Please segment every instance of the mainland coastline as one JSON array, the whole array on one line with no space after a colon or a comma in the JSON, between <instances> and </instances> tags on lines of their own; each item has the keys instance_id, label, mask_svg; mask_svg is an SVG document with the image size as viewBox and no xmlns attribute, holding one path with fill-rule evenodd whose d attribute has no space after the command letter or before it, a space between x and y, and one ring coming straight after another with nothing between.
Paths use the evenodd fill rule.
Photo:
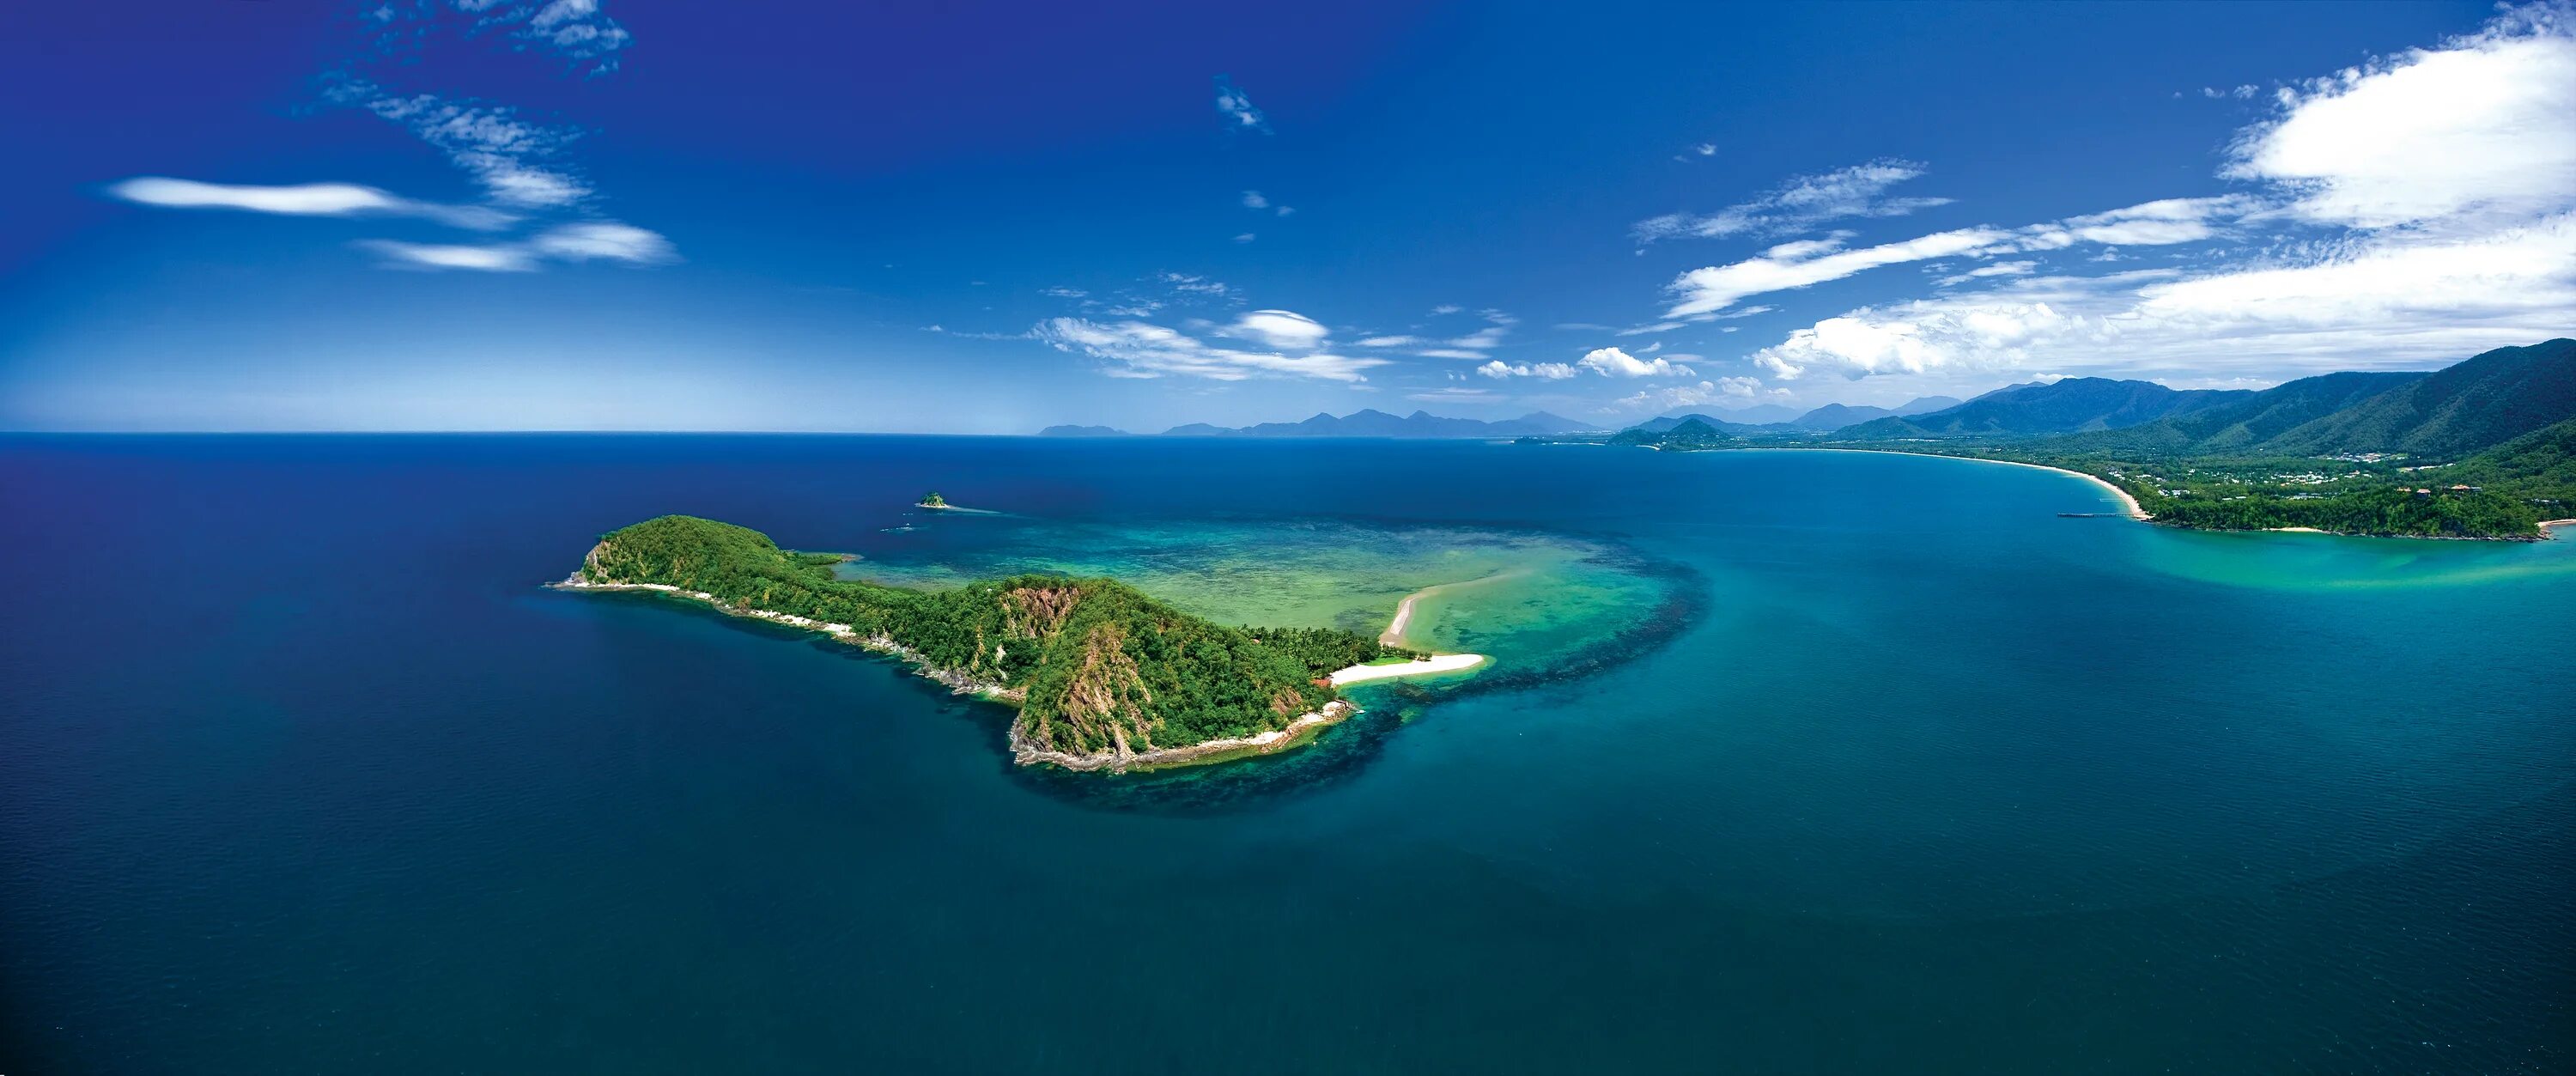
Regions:
<instances>
[{"instance_id":1,"label":"mainland coastline","mask_svg":"<svg viewBox=\"0 0 2576 1076\"><path fill-rule=\"evenodd\" d=\"M2121 516L2143 522L2152 522L2155 517L2146 511L2133 495L2121 487L2099 476L2069 469L2027 462L1972 456L1898 450L1803 446L1792 448L1749 448L1742 451L1837 452L1885 454L1996 464L2042 470L2086 480L2112 495L2124 507Z\"/></svg>"}]
</instances>

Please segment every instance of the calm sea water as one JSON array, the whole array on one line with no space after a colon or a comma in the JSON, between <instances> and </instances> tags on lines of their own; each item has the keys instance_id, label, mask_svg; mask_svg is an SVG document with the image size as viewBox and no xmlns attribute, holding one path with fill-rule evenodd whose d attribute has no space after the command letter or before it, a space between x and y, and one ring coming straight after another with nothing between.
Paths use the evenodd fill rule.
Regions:
<instances>
[{"instance_id":1,"label":"calm sea water","mask_svg":"<svg viewBox=\"0 0 2576 1076\"><path fill-rule=\"evenodd\" d=\"M1636 452L1475 444L1070 442L1007 439L493 436L0 439L0 1073L1259 1072L2565 1072L2576 1065L2575 547L2186 534L2055 513L2103 508L2086 483L2029 470L1869 454ZM664 603L547 592L600 531L672 510L713 516L916 578L1018 562L1119 570L1208 612L1367 623L1411 585L1526 570L1432 611L1431 632L1509 660L1463 687L1385 695L1307 753L1187 774L1071 781L1006 765L1002 716L851 651ZM902 507L928 488L1010 517L922 519Z\"/></svg>"}]
</instances>

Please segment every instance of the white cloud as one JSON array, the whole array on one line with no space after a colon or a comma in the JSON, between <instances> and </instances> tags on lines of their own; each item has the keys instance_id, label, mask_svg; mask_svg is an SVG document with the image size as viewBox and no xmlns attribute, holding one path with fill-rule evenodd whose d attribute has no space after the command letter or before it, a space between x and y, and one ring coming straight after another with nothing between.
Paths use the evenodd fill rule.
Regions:
<instances>
[{"instance_id":1,"label":"white cloud","mask_svg":"<svg viewBox=\"0 0 2576 1076\"><path fill-rule=\"evenodd\" d=\"M1497 379L1506 379L1512 377L1532 377L1544 380L1565 380L1576 376L1577 371L1572 365L1560 363L1507 364L1499 360L1492 360L1477 368L1476 372L1481 376Z\"/></svg>"},{"instance_id":2,"label":"white cloud","mask_svg":"<svg viewBox=\"0 0 2576 1076\"><path fill-rule=\"evenodd\" d=\"M388 267L439 270L455 269L496 272L532 272L538 265L532 252L517 244L479 245L451 245L417 244L384 240L366 240L357 245L380 254Z\"/></svg>"},{"instance_id":3,"label":"white cloud","mask_svg":"<svg viewBox=\"0 0 2576 1076\"><path fill-rule=\"evenodd\" d=\"M477 230L498 230L516 221L515 216L485 207L444 205L403 198L377 188L345 183L317 183L275 186L216 184L162 177L135 177L110 186L107 193L130 202L168 208L218 208L284 215L331 216L379 215L420 217Z\"/></svg>"},{"instance_id":4,"label":"white cloud","mask_svg":"<svg viewBox=\"0 0 2576 1076\"><path fill-rule=\"evenodd\" d=\"M1987 226L1953 230L1856 250L1841 249L1840 237L1780 244L1749 260L1685 272L1667 287L1676 299L1666 318L1704 319L1751 295L1803 288L1890 265L1955 256L1982 257L2006 253L2063 249L2080 242L2123 245L2162 245L2198 241L2218 234L2211 221L2243 213L2255 203L2239 196L2168 199L2011 230Z\"/></svg>"},{"instance_id":5,"label":"white cloud","mask_svg":"<svg viewBox=\"0 0 2576 1076\"><path fill-rule=\"evenodd\" d=\"M1606 376L1627 378L1669 376L1689 376L1694 373L1690 368L1660 357L1649 360L1639 359L1616 347L1606 347L1591 350L1574 365Z\"/></svg>"},{"instance_id":6,"label":"white cloud","mask_svg":"<svg viewBox=\"0 0 2576 1076\"><path fill-rule=\"evenodd\" d=\"M1518 319L1507 312L1490 308L1480 312L1487 325L1465 335L1440 341L1440 346L1419 350L1413 353L1422 357L1468 360L1484 360L1493 348L1498 347ZM1435 308L1434 314L1458 313L1461 309L1452 305Z\"/></svg>"},{"instance_id":7,"label":"white cloud","mask_svg":"<svg viewBox=\"0 0 2576 1076\"><path fill-rule=\"evenodd\" d=\"M2296 195L2288 210L2305 221L2378 229L2467 215L2524 217L2566 209L2576 202L2576 40L2565 8L2535 7L2512 11L2483 31L2430 50L2413 50L2279 92L2280 115L2243 133L2234 144L2226 176L2277 183Z\"/></svg>"},{"instance_id":8,"label":"white cloud","mask_svg":"<svg viewBox=\"0 0 2576 1076\"><path fill-rule=\"evenodd\" d=\"M1707 405L1723 400L1741 400L1753 398L1760 394L1760 380L1749 377L1725 377L1710 381L1701 381L1696 384L1645 390L1616 401L1615 407L1628 409L1651 408L1659 410ZM1786 395L1779 390L1773 390L1771 395Z\"/></svg>"},{"instance_id":9,"label":"white cloud","mask_svg":"<svg viewBox=\"0 0 2576 1076\"><path fill-rule=\"evenodd\" d=\"M1197 275L1174 272L1163 272L1154 279L1172 292L1180 294L1215 297L1223 297L1234 293L1230 285Z\"/></svg>"},{"instance_id":10,"label":"white cloud","mask_svg":"<svg viewBox=\"0 0 2576 1076\"><path fill-rule=\"evenodd\" d=\"M595 75L616 70L616 53L632 42L628 32L601 12L598 0L453 0L458 9L476 15L477 31L507 26L512 38L545 48L571 60L588 62L588 72Z\"/></svg>"},{"instance_id":11,"label":"white cloud","mask_svg":"<svg viewBox=\"0 0 2576 1076\"><path fill-rule=\"evenodd\" d=\"M1388 360L1317 352L1298 355L1220 347L1163 326L1134 321L1103 324L1082 319L1060 317L1037 323L1030 335L1061 351L1081 353L1116 364L1102 371L1111 376L1150 378L1176 374L1230 382L1258 376L1300 377L1354 383L1366 380L1361 371L1386 364Z\"/></svg>"},{"instance_id":12,"label":"white cloud","mask_svg":"<svg viewBox=\"0 0 2576 1076\"><path fill-rule=\"evenodd\" d=\"M1819 322L1752 356L1757 365L1784 380L1815 370L1856 378L1874 374L2021 370L2041 367L2109 373L2242 368L2312 372L2364 368L2413 368L2565 334L2576 303L2576 214L2563 214L2532 226L2456 240L2406 235L2340 246L2328 255L2305 261L2228 269L2191 275L2151 271L2096 278L2040 278L2018 282L2003 291L1861 309Z\"/></svg>"},{"instance_id":13,"label":"white cloud","mask_svg":"<svg viewBox=\"0 0 2576 1076\"><path fill-rule=\"evenodd\" d=\"M1951 286L1994 277L2027 275L2035 271L2037 263L2031 260L1994 262L1962 273L1940 277L1935 284L1939 286Z\"/></svg>"},{"instance_id":14,"label":"white cloud","mask_svg":"<svg viewBox=\"0 0 2576 1076\"><path fill-rule=\"evenodd\" d=\"M333 88L334 98L359 105L385 119L402 125L414 135L444 153L479 182L495 202L521 208L557 208L575 204L589 197L592 188L569 173L546 163L577 134L569 129L525 122L509 107L446 100L431 94L388 95L371 83L351 80Z\"/></svg>"},{"instance_id":15,"label":"white cloud","mask_svg":"<svg viewBox=\"0 0 2576 1076\"><path fill-rule=\"evenodd\" d=\"M1263 113L1253 105L1248 96L1225 76L1219 75L1214 78L1216 93L1215 102L1217 110L1228 120L1230 130L1251 130L1269 133L1269 127Z\"/></svg>"},{"instance_id":16,"label":"white cloud","mask_svg":"<svg viewBox=\"0 0 2576 1076\"><path fill-rule=\"evenodd\" d=\"M2217 234L2213 220L2243 215L2258 208L2256 200L2238 196L2164 199L2101 213L2071 217L2055 225L2046 225L2024 230L2031 236L2023 244L2026 249L2056 249L2078 241L2110 246L2168 245L2206 240Z\"/></svg>"},{"instance_id":17,"label":"white cloud","mask_svg":"<svg viewBox=\"0 0 2576 1076\"><path fill-rule=\"evenodd\" d=\"M1223 332L1227 335L1256 341L1278 349L1304 351L1326 346L1329 330L1315 320L1291 311L1268 309L1252 311L1243 315Z\"/></svg>"},{"instance_id":18,"label":"white cloud","mask_svg":"<svg viewBox=\"0 0 2576 1076\"><path fill-rule=\"evenodd\" d=\"M567 225L547 230L524 242L466 245L417 244L385 240L364 240L356 245L379 254L387 266L396 268L506 272L534 271L545 260L577 262L605 260L637 265L657 265L677 260L676 253L664 236L620 222L601 221Z\"/></svg>"},{"instance_id":19,"label":"white cloud","mask_svg":"<svg viewBox=\"0 0 2576 1076\"><path fill-rule=\"evenodd\" d=\"M1666 315L1674 319L1719 312L1744 297L1776 291L1802 288L1891 264L1962 254L1994 247L2011 239L2011 233L1983 227L1942 232L1890 244L1811 257L1777 258L1767 255L1723 266L1701 268L1684 273L1669 286L1677 299Z\"/></svg>"},{"instance_id":20,"label":"white cloud","mask_svg":"<svg viewBox=\"0 0 2576 1076\"><path fill-rule=\"evenodd\" d=\"M533 251L546 257L568 261L608 260L639 264L658 264L676 260L677 254L665 237L647 230L618 222L590 222L557 227L535 237L528 244Z\"/></svg>"},{"instance_id":21,"label":"white cloud","mask_svg":"<svg viewBox=\"0 0 2576 1076\"><path fill-rule=\"evenodd\" d=\"M1674 213L1638 222L1631 233L1640 244L1681 237L1716 238L1788 234L1833 219L1894 217L1949 203L1950 199L1933 197L1882 198L1887 187L1924 175L1924 166L1914 162L1886 159L1815 175L1793 177L1779 188L1711 214ZM1713 145L1697 149L1703 156L1715 153Z\"/></svg>"},{"instance_id":22,"label":"white cloud","mask_svg":"<svg viewBox=\"0 0 2576 1076\"><path fill-rule=\"evenodd\" d=\"M2238 137L2223 175L2270 182L2281 194L2273 209L2246 197L2171 199L2019 230L2008 243L1972 253L2054 249L2083 242L2136 246L2208 238L2222 222L2245 228L2342 226L2323 240L2291 233L2229 263L2194 271L2141 271L2098 277L2015 277L1978 294L1868 306L1817 322L1752 357L1778 377L2005 370L2224 377L2374 368L2422 368L2495 347L2565 335L2576 307L2576 30L2563 8L2511 9L2482 32L2281 91L2275 116Z\"/></svg>"}]
</instances>

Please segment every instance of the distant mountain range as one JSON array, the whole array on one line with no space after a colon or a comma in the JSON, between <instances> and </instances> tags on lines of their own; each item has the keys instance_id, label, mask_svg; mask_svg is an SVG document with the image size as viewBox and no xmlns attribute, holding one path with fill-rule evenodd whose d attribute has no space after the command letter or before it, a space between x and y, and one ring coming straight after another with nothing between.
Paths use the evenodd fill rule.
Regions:
<instances>
[{"instance_id":1,"label":"distant mountain range","mask_svg":"<svg viewBox=\"0 0 2576 1076\"><path fill-rule=\"evenodd\" d=\"M2088 377L2009 386L1966 401L1928 396L1893 409L1833 403L1794 415L1779 405L1663 416L1627 428L1662 435L1691 422L1708 428L1686 439L1790 437L1828 433L1836 441L2009 438L2046 451L2175 455L2307 456L2378 451L2456 459L2576 418L2576 340L2561 338L2530 346L2495 349L2436 372L2336 373L2296 380L2265 390L2177 390L2151 382ZM1545 437L1602 428L1542 411L1501 421L1440 417L1419 410L1403 417L1372 409L1337 417L1324 412L1299 422L1227 428L1202 423L1173 427L1164 436L1458 438ZM1123 437L1110 427L1062 425L1041 430L1042 437ZM2556 436L2534 438L2524 450L2546 454L2566 439Z\"/></svg>"},{"instance_id":2,"label":"distant mountain range","mask_svg":"<svg viewBox=\"0 0 2576 1076\"><path fill-rule=\"evenodd\" d=\"M1932 412L1960 405L1959 399L1943 396L1920 397L1894 410L1863 405L1828 404L1805 412L1796 412L1778 405L1766 405L1714 414L1704 412L1662 416L1629 428L1663 434L1692 419L1707 424L1714 431L1735 436L1813 432L1829 432L1870 420Z\"/></svg>"},{"instance_id":3,"label":"distant mountain range","mask_svg":"<svg viewBox=\"0 0 2576 1076\"><path fill-rule=\"evenodd\" d=\"M1420 410L1401 416L1367 408L1342 417L1323 412L1297 423L1266 423L1233 429L1197 422L1166 430L1163 436L1236 437L1276 438L1287 437L1470 438L1500 438L1550 435L1601 429L1601 425L1583 423L1544 412L1536 412L1513 419L1494 421L1436 416ZM1119 436L1122 432L1107 427L1053 426L1041 431L1041 436Z\"/></svg>"},{"instance_id":4,"label":"distant mountain range","mask_svg":"<svg viewBox=\"0 0 2576 1076\"><path fill-rule=\"evenodd\" d=\"M2148 382L2082 378L2002 389L1953 408L1908 417L1879 419L1835 431L1836 440L2015 436L2044 438L2027 444L2032 450L2183 455L2302 456L2390 451L2437 458L2460 457L2576 417L2576 340L2561 338L2530 346L2494 349L2436 372L2336 373L2300 379L2261 391L2174 390Z\"/></svg>"}]
</instances>

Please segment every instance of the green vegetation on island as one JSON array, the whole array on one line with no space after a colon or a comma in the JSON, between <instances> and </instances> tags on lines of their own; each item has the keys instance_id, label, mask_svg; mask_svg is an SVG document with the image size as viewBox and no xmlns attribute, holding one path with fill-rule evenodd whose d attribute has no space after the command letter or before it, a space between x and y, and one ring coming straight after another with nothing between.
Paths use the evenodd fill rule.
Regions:
<instances>
[{"instance_id":1,"label":"green vegetation on island","mask_svg":"<svg viewBox=\"0 0 2576 1076\"><path fill-rule=\"evenodd\" d=\"M1351 632L1327 628L1252 629L1224 626L1174 608L1113 580L1028 574L933 591L836 578L831 568L839 556L785 551L757 530L675 514L628 526L602 537L577 573L582 586L647 585L704 593L735 612L779 614L847 628L852 638L906 651L930 675L1019 704L1013 742L1048 753L1119 757L1280 730L1340 697L1325 678L1338 669L1394 656L1422 656Z\"/></svg>"},{"instance_id":2,"label":"green vegetation on island","mask_svg":"<svg viewBox=\"0 0 2576 1076\"><path fill-rule=\"evenodd\" d=\"M1702 451L1743 446L1748 443L1745 439L1722 432L1699 418L1693 417L1658 433L1642 427L1632 428L1611 436L1606 443L1613 445L1651 447L1665 451Z\"/></svg>"}]
</instances>

